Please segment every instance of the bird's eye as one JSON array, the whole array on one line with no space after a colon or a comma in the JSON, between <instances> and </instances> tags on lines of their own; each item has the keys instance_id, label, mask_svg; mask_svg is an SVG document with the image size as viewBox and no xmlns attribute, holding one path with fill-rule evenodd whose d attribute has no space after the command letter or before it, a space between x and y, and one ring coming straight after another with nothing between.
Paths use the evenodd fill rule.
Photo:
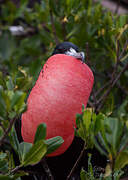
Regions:
<instances>
[{"instance_id":1,"label":"bird's eye","mask_svg":"<svg viewBox=\"0 0 128 180\"><path fill-rule=\"evenodd\" d=\"M58 51L59 53L63 53L67 50L64 48L59 48Z\"/></svg>"}]
</instances>

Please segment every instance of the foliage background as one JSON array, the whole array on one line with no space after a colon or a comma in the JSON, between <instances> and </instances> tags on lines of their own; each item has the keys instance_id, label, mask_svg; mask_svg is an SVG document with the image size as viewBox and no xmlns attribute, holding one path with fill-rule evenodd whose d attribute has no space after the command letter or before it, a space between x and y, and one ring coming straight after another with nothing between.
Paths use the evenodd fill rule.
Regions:
<instances>
[{"instance_id":1,"label":"foliage background","mask_svg":"<svg viewBox=\"0 0 128 180\"><path fill-rule=\"evenodd\" d=\"M93 71L95 79L94 87L87 106L93 108L96 114L101 113L108 117L109 116L122 119L127 126L128 108L128 71L126 71L128 68L128 15L123 15L113 14L108 10L102 7L99 2L95 3L91 0L60 0L62 1L43 0L30 2L27 0L22 0L14 3L12 0L7 0L0 3L0 133L1 141L0 145L2 145L0 167L7 166L4 170L0 168L0 172L7 174L6 173L15 168L14 158L10 149L10 144L15 149L14 144L14 140L10 140L14 132L14 124L26 108L26 104L25 104L27 96L34 84L43 65L51 54L56 45L60 42L66 41L70 41L79 46L82 51L85 51L86 55L86 63L90 66ZM23 29L17 34L11 30L11 26L22 26ZM10 176L10 178L18 178L16 177Z\"/></svg>"}]
</instances>

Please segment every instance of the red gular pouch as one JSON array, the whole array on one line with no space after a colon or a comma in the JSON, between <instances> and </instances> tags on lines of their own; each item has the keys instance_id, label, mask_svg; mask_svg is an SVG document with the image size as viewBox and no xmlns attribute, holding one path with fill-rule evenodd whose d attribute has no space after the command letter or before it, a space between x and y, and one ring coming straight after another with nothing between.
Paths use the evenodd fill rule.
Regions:
<instances>
[{"instance_id":1,"label":"red gular pouch","mask_svg":"<svg viewBox=\"0 0 128 180\"><path fill-rule=\"evenodd\" d=\"M27 101L27 111L22 114L22 125L21 129L23 140L27 142L33 143L37 127L41 123L45 123L47 126L47 134L46 139L48 139L56 136L60 136L64 139L64 143L54 152L47 156L56 156L61 154L65 152L71 144L73 140L74 136L74 127L76 127L75 120L76 122L76 114L82 112L82 103L86 107L88 99L90 95L93 86L94 78L93 74L90 68L84 63L78 59L74 58L74 57L63 54L58 54L50 57L47 61L40 73L35 85L31 91Z\"/></svg>"}]
</instances>

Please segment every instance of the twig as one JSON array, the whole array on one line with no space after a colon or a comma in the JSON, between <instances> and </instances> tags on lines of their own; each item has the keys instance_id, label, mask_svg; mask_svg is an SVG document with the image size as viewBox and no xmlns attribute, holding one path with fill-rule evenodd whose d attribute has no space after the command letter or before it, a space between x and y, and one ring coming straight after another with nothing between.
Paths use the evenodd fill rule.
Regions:
<instances>
[{"instance_id":1,"label":"twig","mask_svg":"<svg viewBox=\"0 0 128 180\"><path fill-rule=\"evenodd\" d=\"M86 45L85 50L86 48L86 61L89 66L91 66L90 56L89 49L89 45L87 41ZM95 109L97 105L97 101L95 91L93 87L92 94L93 100L94 102L93 107L95 107Z\"/></svg>"},{"instance_id":2,"label":"twig","mask_svg":"<svg viewBox=\"0 0 128 180\"><path fill-rule=\"evenodd\" d=\"M105 99L106 99L112 88L115 84L113 86L113 83L116 78L117 69L120 61L119 56L119 40L117 40L116 56L116 64L114 68L113 72L111 76L111 78L108 84L109 86L108 90L102 95L104 96L100 96L102 97L98 100L99 107L97 108L96 106L96 112L98 113L101 108L102 107L104 103L103 103ZM100 105L101 100L102 102Z\"/></svg>"},{"instance_id":3,"label":"twig","mask_svg":"<svg viewBox=\"0 0 128 180\"><path fill-rule=\"evenodd\" d=\"M54 19L53 14L51 9L50 11L50 15L52 27L53 32L56 44L56 45L59 44L59 40L56 33L55 24L54 26L55 22L54 24Z\"/></svg>"},{"instance_id":4,"label":"twig","mask_svg":"<svg viewBox=\"0 0 128 180\"><path fill-rule=\"evenodd\" d=\"M39 176L44 175L44 172L36 171L29 170L25 169L23 169L23 171L29 174L32 174L41 175Z\"/></svg>"},{"instance_id":5,"label":"twig","mask_svg":"<svg viewBox=\"0 0 128 180\"><path fill-rule=\"evenodd\" d=\"M102 107L104 104L104 102L106 99L111 90L119 79L123 72L124 73L128 68L128 63L127 63L122 70L116 77L117 78L113 79L112 83L111 83L109 88L108 89L103 95L100 99L99 102L103 101L102 102L100 105L99 103L99 105L97 109L96 108L96 112L99 112Z\"/></svg>"},{"instance_id":6,"label":"twig","mask_svg":"<svg viewBox=\"0 0 128 180\"><path fill-rule=\"evenodd\" d=\"M118 155L125 150L128 146L128 140L125 145L118 151L115 158L117 158Z\"/></svg>"},{"instance_id":7,"label":"twig","mask_svg":"<svg viewBox=\"0 0 128 180\"><path fill-rule=\"evenodd\" d=\"M13 169L12 169L10 173L13 174L17 172L22 166L20 165L18 166L17 166Z\"/></svg>"},{"instance_id":8,"label":"twig","mask_svg":"<svg viewBox=\"0 0 128 180\"><path fill-rule=\"evenodd\" d=\"M112 74L113 75L111 75L107 73L108 77L109 75L110 80L103 86L95 93L96 97L98 96L100 92L104 90L105 88L111 84L114 79L115 75L117 71L117 68L120 63L120 60L127 46L128 41L127 40L122 51L119 57L119 40L117 40L117 44L116 55L116 64L114 68L114 70ZM123 90L121 86L120 86L118 82L116 82L117 86L122 90ZM126 92L125 94L127 94Z\"/></svg>"},{"instance_id":9,"label":"twig","mask_svg":"<svg viewBox=\"0 0 128 180\"><path fill-rule=\"evenodd\" d=\"M88 41L85 46L86 54L86 61L89 66L91 65L90 58L89 50L89 46Z\"/></svg>"},{"instance_id":10,"label":"twig","mask_svg":"<svg viewBox=\"0 0 128 180\"><path fill-rule=\"evenodd\" d=\"M6 130L1 122L0 121L0 125L4 132L6 131Z\"/></svg>"},{"instance_id":11,"label":"twig","mask_svg":"<svg viewBox=\"0 0 128 180\"><path fill-rule=\"evenodd\" d=\"M14 119L10 120L10 122L9 126L5 132L4 133L4 134L0 140L0 146L1 146L4 140L11 130L11 129L13 125L16 120L16 118L12 118Z\"/></svg>"},{"instance_id":12,"label":"twig","mask_svg":"<svg viewBox=\"0 0 128 180\"><path fill-rule=\"evenodd\" d=\"M69 175L68 175L66 180L69 180L70 179L72 175L79 163L84 153L86 145L86 143L84 143L84 146L78 158L70 172Z\"/></svg>"},{"instance_id":13,"label":"twig","mask_svg":"<svg viewBox=\"0 0 128 180\"><path fill-rule=\"evenodd\" d=\"M126 87L122 87L118 82L116 82L116 86L125 94L128 95L128 91L124 88ZM111 77L110 73L107 73L107 75L110 79Z\"/></svg>"},{"instance_id":14,"label":"twig","mask_svg":"<svg viewBox=\"0 0 128 180\"><path fill-rule=\"evenodd\" d=\"M66 26L66 22L64 21L62 21L62 25L63 37L64 41L67 41L66 34L67 36L66 28L65 24ZM60 19L60 21L61 21L61 20Z\"/></svg>"},{"instance_id":15,"label":"twig","mask_svg":"<svg viewBox=\"0 0 128 180\"><path fill-rule=\"evenodd\" d=\"M45 158L43 158L40 162L44 169L48 178L48 180L54 180L54 178L49 168Z\"/></svg>"},{"instance_id":16,"label":"twig","mask_svg":"<svg viewBox=\"0 0 128 180\"><path fill-rule=\"evenodd\" d=\"M99 89L97 91L95 94L96 97L108 86L110 85L111 79L106 83ZM117 82L116 81L116 85L120 90L121 88L121 90L124 94L128 95L128 91ZM107 72L107 76L110 78L111 78L111 74Z\"/></svg>"},{"instance_id":17,"label":"twig","mask_svg":"<svg viewBox=\"0 0 128 180\"><path fill-rule=\"evenodd\" d=\"M124 45L123 49L119 57L119 59L120 61L128 45L128 41L127 39Z\"/></svg>"},{"instance_id":18,"label":"twig","mask_svg":"<svg viewBox=\"0 0 128 180\"><path fill-rule=\"evenodd\" d=\"M116 63L114 67L112 68L114 68L113 72L111 76L111 84L114 79L117 71L117 69L120 61L119 58L119 40L117 40L116 54Z\"/></svg>"},{"instance_id":19,"label":"twig","mask_svg":"<svg viewBox=\"0 0 128 180\"><path fill-rule=\"evenodd\" d=\"M96 98L109 84L110 86L110 82L111 80L108 81L108 82L103 85L105 86L103 86L98 90L97 91L95 94Z\"/></svg>"},{"instance_id":20,"label":"twig","mask_svg":"<svg viewBox=\"0 0 128 180\"><path fill-rule=\"evenodd\" d=\"M88 103L90 107L94 108L95 107L93 103L92 102L88 100Z\"/></svg>"}]
</instances>

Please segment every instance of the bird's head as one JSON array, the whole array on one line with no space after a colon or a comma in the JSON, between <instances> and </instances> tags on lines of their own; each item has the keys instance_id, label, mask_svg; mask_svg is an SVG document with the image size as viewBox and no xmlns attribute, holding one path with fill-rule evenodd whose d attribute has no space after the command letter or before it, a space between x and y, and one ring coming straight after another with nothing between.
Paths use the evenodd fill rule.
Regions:
<instances>
[{"instance_id":1,"label":"bird's head","mask_svg":"<svg viewBox=\"0 0 128 180\"><path fill-rule=\"evenodd\" d=\"M59 54L64 54L75 57L75 58L80 59L83 63L84 61L85 56L84 52L80 52L78 47L72 43L70 42L65 42L58 44L55 48L52 54L52 55Z\"/></svg>"}]
</instances>

